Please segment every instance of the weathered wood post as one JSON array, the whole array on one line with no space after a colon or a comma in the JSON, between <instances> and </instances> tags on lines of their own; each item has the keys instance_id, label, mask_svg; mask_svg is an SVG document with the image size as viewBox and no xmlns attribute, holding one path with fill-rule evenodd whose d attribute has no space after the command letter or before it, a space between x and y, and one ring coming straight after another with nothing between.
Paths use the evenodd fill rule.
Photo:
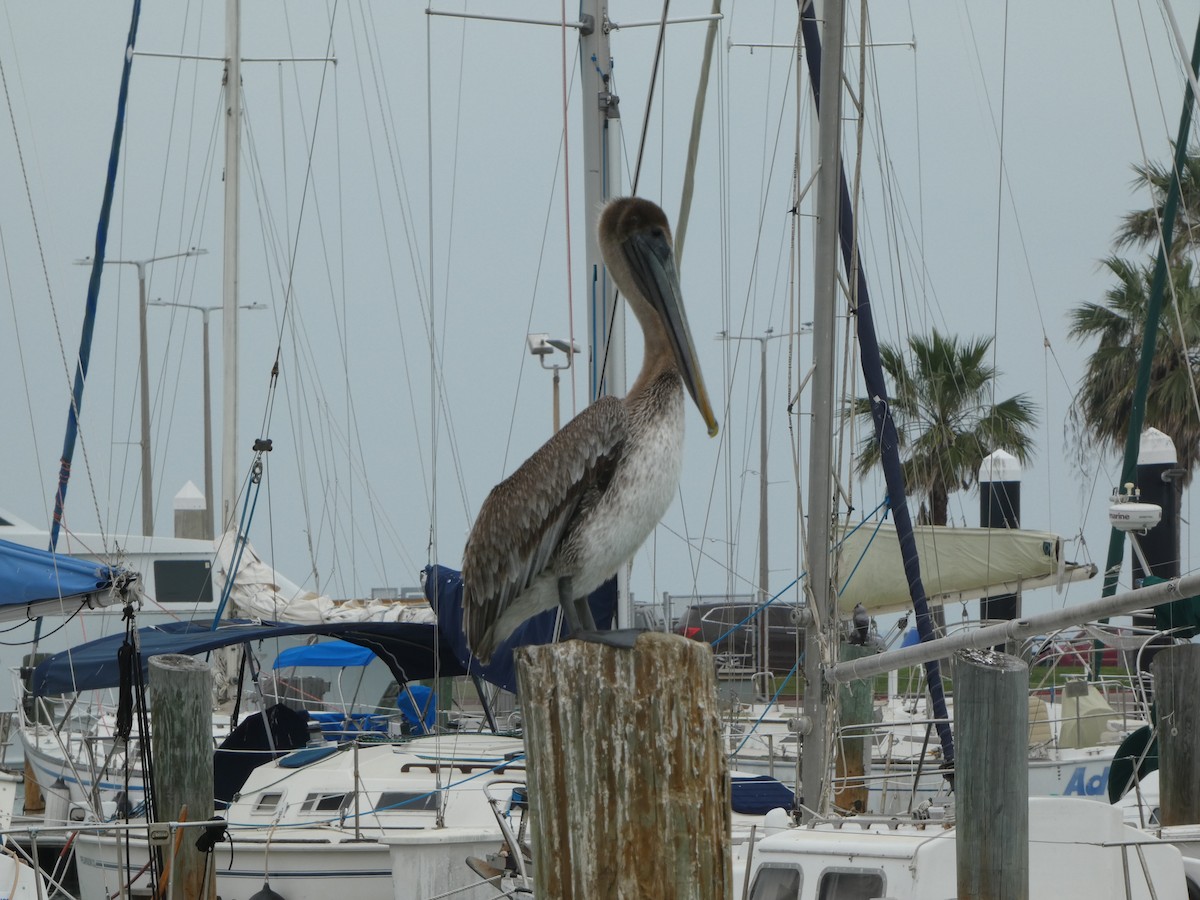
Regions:
<instances>
[{"instance_id":1,"label":"weathered wood post","mask_svg":"<svg viewBox=\"0 0 1200 900\"><path fill-rule=\"evenodd\" d=\"M524 714L529 788L532 807L535 882L538 900L603 900L607 898L656 898L660 900L723 900L731 895L730 788L720 729L712 654L706 645L674 635L644 632L631 650L580 641L524 648L517 653L519 683Z\"/></svg>"},{"instance_id":2,"label":"weathered wood post","mask_svg":"<svg viewBox=\"0 0 1200 900\"><path fill-rule=\"evenodd\" d=\"M152 750L155 769L154 788L159 820L175 821L185 805L191 822L207 820L213 817L212 674L209 664L187 655L166 654L150 657L148 685L152 723ZM178 851L172 855L173 843L167 848L169 858L164 861L164 872L170 870L171 900L202 900L215 897L215 879L210 856L195 849L195 839L200 832L191 828L180 843Z\"/></svg>"},{"instance_id":3,"label":"weathered wood post","mask_svg":"<svg viewBox=\"0 0 1200 900\"><path fill-rule=\"evenodd\" d=\"M1157 709L1158 746L1160 779L1159 801L1160 805L1159 820L1165 826L1200 823L1200 768L1196 762L1200 755L1200 693L1196 690L1200 681L1200 645L1188 644L1161 649L1151 664Z\"/></svg>"},{"instance_id":4,"label":"weathered wood post","mask_svg":"<svg viewBox=\"0 0 1200 900\"><path fill-rule=\"evenodd\" d=\"M959 652L955 689L955 722L958 750L956 765L956 839L958 896L991 900L1027 900L1029 893L1027 733L1028 729L1028 669L1023 660L986 650Z\"/></svg>"},{"instance_id":5,"label":"weathered wood post","mask_svg":"<svg viewBox=\"0 0 1200 900\"><path fill-rule=\"evenodd\" d=\"M870 768L872 736L870 728L874 718L873 679L859 679L838 686L839 717L843 732L838 741L835 762L835 781L834 804L838 809L856 813L866 812L869 799L869 786L865 777ZM841 659L846 660L872 655L876 652L873 648L844 644L841 649Z\"/></svg>"}]
</instances>

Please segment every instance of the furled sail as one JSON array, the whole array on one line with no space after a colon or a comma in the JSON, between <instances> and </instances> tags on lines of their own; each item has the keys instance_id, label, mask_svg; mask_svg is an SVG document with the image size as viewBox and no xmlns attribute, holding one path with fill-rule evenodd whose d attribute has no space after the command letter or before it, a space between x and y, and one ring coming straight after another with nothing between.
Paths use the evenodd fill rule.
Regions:
<instances>
[{"instance_id":1,"label":"furled sail","mask_svg":"<svg viewBox=\"0 0 1200 900\"><path fill-rule=\"evenodd\" d=\"M82 608L97 608L121 602L136 591L140 582L139 576L127 570L6 541L0 540L0 621L11 621L50 615L70 615Z\"/></svg>"},{"instance_id":2,"label":"furled sail","mask_svg":"<svg viewBox=\"0 0 1200 900\"><path fill-rule=\"evenodd\" d=\"M1033 530L916 526L914 535L921 561L923 581L930 604L957 602L1088 579L1097 573L1096 565L1065 561L1062 537L1052 533ZM859 602L872 614L902 611L912 607L895 526L890 523L853 526L845 522L839 527L838 602L840 610L848 615Z\"/></svg>"},{"instance_id":3,"label":"furled sail","mask_svg":"<svg viewBox=\"0 0 1200 900\"><path fill-rule=\"evenodd\" d=\"M263 561L247 541L236 563L236 573L230 593L231 615L289 624L311 624L341 622L435 622L435 617L422 597L406 600L355 599L339 601L300 587L281 575ZM236 534L229 532L217 542L216 559L213 575L214 588L223 595L230 572L233 568L236 548Z\"/></svg>"}]
</instances>

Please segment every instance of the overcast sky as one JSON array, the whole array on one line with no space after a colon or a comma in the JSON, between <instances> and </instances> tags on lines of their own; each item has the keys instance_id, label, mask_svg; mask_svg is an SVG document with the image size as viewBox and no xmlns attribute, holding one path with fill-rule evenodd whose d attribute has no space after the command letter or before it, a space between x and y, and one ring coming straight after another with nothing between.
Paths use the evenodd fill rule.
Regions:
<instances>
[{"instance_id":1,"label":"overcast sky","mask_svg":"<svg viewBox=\"0 0 1200 900\"><path fill-rule=\"evenodd\" d=\"M527 354L527 332L586 340L582 194L577 44L554 28L426 17L424 2L293 4L245 0L242 55L261 61L245 64L241 301L269 307L242 314L240 469L249 467L254 436L273 438L267 481L250 528L251 542L289 578L339 597L414 583L430 556L457 568L470 520L490 489L550 434L552 378ZM1131 191L1132 163L1167 158L1182 98L1181 66L1157 2L1093 2L871 2L860 227L879 331L890 342L933 327L964 336L995 336L998 398L1024 391L1041 409L1036 459L1024 476L1024 524L1068 537L1071 557L1103 564L1108 538L1105 512L1118 461L1094 455L1081 472L1064 447L1064 425L1087 353L1066 340L1067 311L1110 286L1099 267L1123 213L1149 204ZM811 196L790 216L797 131L802 183L812 174L811 106L797 114L795 60L788 50L796 29L793 5L726 2L717 45L682 270L687 311L724 432L711 441L692 410L682 494L633 566L635 596L751 591L757 578L759 345L719 343L715 335L781 333L812 318L812 264L789 248L811 249ZM4 3L0 47L8 114L0 131L0 339L3 507L38 524L48 520L89 273L72 262L93 252L130 10L127 4ZM221 303L221 63L136 56L107 257L137 260L205 247L207 256L151 266L149 297L201 306ZM132 266L107 267L67 512L73 531L139 531L137 285ZM190 479L202 487L200 315L151 307L149 321L156 530L170 533L172 496ZM796 499L808 421L785 410L811 356L811 337L769 342L771 589L784 588L799 572ZM639 191L677 216L705 25L672 26L651 114ZM138 52L222 56L224 3L144 6ZM656 30L631 27L613 32L614 82L624 122L625 193L635 164ZM563 78L570 94L568 156L573 283L568 278L562 134ZM588 400L583 368L563 376L563 418ZM978 497L971 491L951 498L954 523L977 525ZM552 20L557 2L512 2L503 12ZM429 312L436 322L441 391L430 392ZM617 23L658 17L639 2L613 3ZM1035 606L1097 596L1099 583L1029 601ZM883 490L874 480L854 487L857 511L874 508ZM1190 50L1198 3L1178 3L1174 9ZM675 1L673 17L708 14L710 0ZM858 51L847 55L848 78L858 92ZM213 361L220 369L219 313L213 315ZM631 380L641 352L631 319ZM847 33L857 43L861 10L852 8ZM1185 527L1185 572L1197 556ZM268 392L278 347L279 391Z\"/></svg>"}]
</instances>

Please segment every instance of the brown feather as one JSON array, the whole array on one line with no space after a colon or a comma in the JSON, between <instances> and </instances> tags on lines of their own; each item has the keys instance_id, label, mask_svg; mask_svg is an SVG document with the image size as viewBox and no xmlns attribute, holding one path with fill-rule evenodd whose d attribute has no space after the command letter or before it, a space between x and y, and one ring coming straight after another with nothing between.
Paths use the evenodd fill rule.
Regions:
<instances>
[{"instance_id":1,"label":"brown feather","mask_svg":"<svg viewBox=\"0 0 1200 900\"><path fill-rule=\"evenodd\" d=\"M562 545L567 542L571 522L590 507L607 484L623 444L627 428L625 408L619 399L608 397L589 406L533 454L518 470L491 490L479 513L465 547L462 574L464 589L464 627L469 645L480 659L488 659L493 648L490 633L500 615L549 565Z\"/></svg>"}]
</instances>

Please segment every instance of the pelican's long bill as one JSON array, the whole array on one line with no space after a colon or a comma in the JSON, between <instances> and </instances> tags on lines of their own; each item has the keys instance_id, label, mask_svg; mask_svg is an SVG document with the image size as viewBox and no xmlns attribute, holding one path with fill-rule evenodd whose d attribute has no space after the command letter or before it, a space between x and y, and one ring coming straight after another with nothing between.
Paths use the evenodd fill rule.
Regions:
<instances>
[{"instance_id":1,"label":"pelican's long bill","mask_svg":"<svg viewBox=\"0 0 1200 900\"><path fill-rule=\"evenodd\" d=\"M682 301L678 275L674 260L669 233L658 229L635 231L622 242L622 247L632 275L647 300L661 317L684 384L703 417L710 437L718 433L718 425L704 383Z\"/></svg>"}]
</instances>

